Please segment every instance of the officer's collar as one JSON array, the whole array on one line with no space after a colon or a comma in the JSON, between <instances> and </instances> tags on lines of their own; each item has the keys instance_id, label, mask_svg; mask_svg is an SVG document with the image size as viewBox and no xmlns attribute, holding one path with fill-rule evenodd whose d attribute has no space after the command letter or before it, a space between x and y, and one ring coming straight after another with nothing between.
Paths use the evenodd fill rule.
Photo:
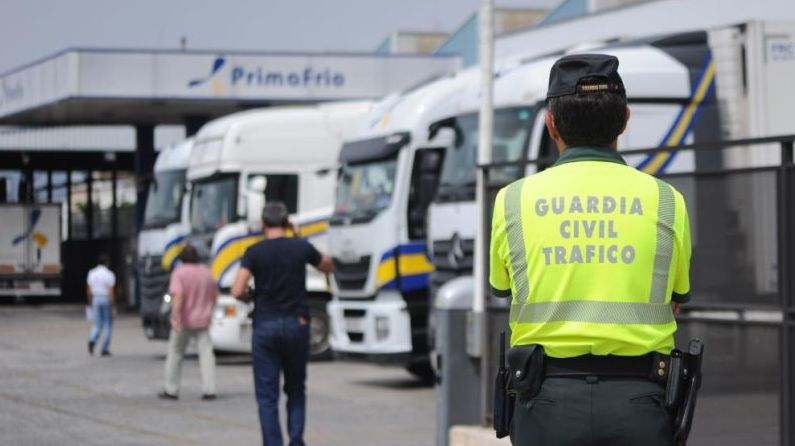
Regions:
<instances>
[{"instance_id":1,"label":"officer's collar","mask_svg":"<svg viewBox=\"0 0 795 446\"><path fill-rule=\"evenodd\" d=\"M606 147L588 146L580 146L567 148L554 164L552 167L571 162L582 161L601 161L617 163L626 165L625 161L615 150Z\"/></svg>"}]
</instances>

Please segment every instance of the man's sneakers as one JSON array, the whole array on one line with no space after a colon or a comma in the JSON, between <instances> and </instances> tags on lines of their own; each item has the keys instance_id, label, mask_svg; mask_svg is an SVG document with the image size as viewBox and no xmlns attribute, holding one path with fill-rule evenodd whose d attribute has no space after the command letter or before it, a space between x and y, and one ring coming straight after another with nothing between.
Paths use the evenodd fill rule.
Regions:
<instances>
[{"instance_id":1,"label":"man's sneakers","mask_svg":"<svg viewBox=\"0 0 795 446\"><path fill-rule=\"evenodd\" d=\"M105 350L101 352L101 356L108 357L112 356L110 352L107 350Z\"/></svg>"},{"instance_id":2,"label":"man's sneakers","mask_svg":"<svg viewBox=\"0 0 795 446\"><path fill-rule=\"evenodd\" d=\"M169 393L164 390L158 393L158 398L164 400L178 400L178 395ZM202 401L212 401L217 399L216 394L204 394L200 397Z\"/></svg>"},{"instance_id":3,"label":"man's sneakers","mask_svg":"<svg viewBox=\"0 0 795 446\"><path fill-rule=\"evenodd\" d=\"M93 341L89 341L88 344L88 351L89 355L93 355L94 353L95 344Z\"/></svg>"},{"instance_id":4,"label":"man's sneakers","mask_svg":"<svg viewBox=\"0 0 795 446\"><path fill-rule=\"evenodd\" d=\"M168 400L177 400L179 396L175 394L171 394L165 391L160 391L162 392L158 393L158 397L159 399Z\"/></svg>"}]
</instances>

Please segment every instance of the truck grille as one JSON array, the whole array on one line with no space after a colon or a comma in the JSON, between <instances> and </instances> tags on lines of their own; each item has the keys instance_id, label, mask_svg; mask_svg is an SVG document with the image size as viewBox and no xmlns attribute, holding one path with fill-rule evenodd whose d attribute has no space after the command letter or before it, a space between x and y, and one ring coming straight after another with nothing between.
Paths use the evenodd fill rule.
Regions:
<instances>
[{"instance_id":1,"label":"truck grille","mask_svg":"<svg viewBox=\"0 0 795 446\"><path fill-rule=\"evenodd\" d=\"M336 258L333 259L334 267L334 278L339 289L344 290L356 290L363 289L366 283L370 267L371 256L363 256L358 261L352 262L344 262Z\"/></svg>"},{"instance_id":2,"label":"truck grille","mask_svg":"<svg viewBox=\"0 0 795 446\"><path fill-rule=\"evenodd\" d=\"M433 241L433 262L435 269L431 278L431 286L432 296L435 296L436 290L450 280L462 275L471 274L474 260L474 239L462 239L456 240Z\"/></svg>"},{"instance_id":3,"label":"truck grille","mask_svg":"<svg viewBox=\"0 0 795 446\"><path fill-rule=\"evenodd\" d=\"M139 273L142 311L157 311L160 307L162 296L167 292L170 276L169 272L164 270L161 263L163 257L159 256L152 256L139 259Z\"/></svg>"}]
</instances>

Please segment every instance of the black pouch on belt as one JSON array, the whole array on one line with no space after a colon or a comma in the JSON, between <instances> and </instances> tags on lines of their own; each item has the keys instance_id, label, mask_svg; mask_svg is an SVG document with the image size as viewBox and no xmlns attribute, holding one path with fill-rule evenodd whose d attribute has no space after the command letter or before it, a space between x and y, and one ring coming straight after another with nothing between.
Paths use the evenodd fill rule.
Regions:
<instances>
[{"instance_id":1,"label":"black pouch on belt","mask_svg":"<svg viewBox=\"0 0 795 446\"><path fill-rule=\"evenodd\" d=\"M513 347L508 351L507 360L511 374L511 379L512 387L518 395L525 399L529 399L535 397L540 389L544 379L544 348L540 345L527 345Z\"/></svg>"}]
</instances>

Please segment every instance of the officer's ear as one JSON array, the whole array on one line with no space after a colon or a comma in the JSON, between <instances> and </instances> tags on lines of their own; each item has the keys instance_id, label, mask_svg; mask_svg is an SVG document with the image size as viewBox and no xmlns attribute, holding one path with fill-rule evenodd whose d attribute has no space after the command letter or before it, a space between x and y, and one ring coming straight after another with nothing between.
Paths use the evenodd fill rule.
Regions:
<instances>
[{"instance_id":1,"label":"officer's ear","mask_svg":"<svg viewBox=\"0 0 795 446\"><path fill-rule=\"evenodd\" d=\"M555 125L554 118L551 112L548 109L545 113L545 124L548 131L549 135L555 142L560 153L562 153L567 147Z\"/></svg>"},{"instance_id":2,"label":"officer's ear","mask_svg":"<svg viewBox=\"0 0 795 446\"><path fill-rule=\"evenodd\" d=\"M630 118L631 112L629 106L627 106L626 109L626 111L624 123L622 128L619 134L623 134L626 129L628 122Z\"/></svg>"}]
</instances>

